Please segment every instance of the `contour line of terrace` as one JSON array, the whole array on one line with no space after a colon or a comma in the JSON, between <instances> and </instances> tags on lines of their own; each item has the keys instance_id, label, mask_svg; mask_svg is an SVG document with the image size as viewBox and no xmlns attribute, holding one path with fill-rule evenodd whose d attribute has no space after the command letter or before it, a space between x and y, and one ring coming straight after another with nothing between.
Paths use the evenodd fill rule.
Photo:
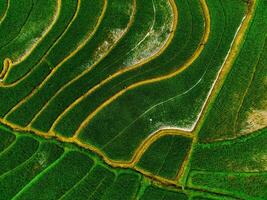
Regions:
<instances>
[{"instance_id":1,"label":"contour line of terrace","mask_svg":"<svg viewBox=\"0 0 267 200\"><path fill-rule=\"evenodd\" d=\"M13 83L11 84L5 84L4 82L7 77L9 72L10 72L11 67L13 67L17 65L12 65L12 63L11 59L7 58L4 60L2 72L0 74L1 83L0 81L0 87L4 87L8 88L9 87L13 87L18 84L23 80L27 78L28 75L32 72L34 68L30 69L24 76ZM76 18L80 8L80 1L82 0L77 0L77 4L75 13L65 29L56 40L48 49L48 50L39 60L35 65L36 66L38 66L41 62L45 61L46 56L49 54L52 49L65 34Z\"/></svg>"},{"instance_id":2,"label":"contour line of terrace","mask_svg":"<svg viewBox=\"0 0 267 200\"><path fill-rule=\"evenodd\" d=\"M175 186L171 188L171 189L178 192L182 191L184 192L188 191L203 192L210 194L226 197L242 199L242 197L239 197L235 195L218 191L212 191L198 187L193 185L189 185L185 187L181 186L178 186L170 183L166 183L167 186ZM15 139L1 152L0 151L0 155L4 152L8 151L17 141L19 136L23 135L25 137L30 137L38 142L39 147L36 150L31 156L31 157L11 170L6 172L6 173L10 173L10 171L12 171L18 168L33 157L38 152L40 145L45 141L41 141L33 135L24 134L18 133L11 133L15 135ZM27 185L29 185L36 180L41 176L50 170L56 165L65 157L68 152L73 152L76 150L70 150L72 151L67 150L60 146L63 150L63 151L57 159L53 162L45 169L40 173L35 176L29 183L17 193L17 195L22 192L23 192L24 188L27 188ZM160 182L153 177L148 176L150 175L142 174L143 175L157 184L162 184L164 183ZM86 156L89 156L92 160L94 164L92 165L94 166L98 163L96 159L86 154ZM90 172L92 168L91 168L78 182L82 181L85 176ZM120 173L119 171L118 175L116 172L115 174L116 178ZM102 166L108 170L111 170L107 168L106 167L106 166ZM73 186L76 187L77 183ZM140 170L139 173L141 173Z\"/></svg>"},{"instance_id":3,"label":"contour line of terrace","mask_svg":"<svg viewBox=\"0 0 267 200\"><path fill-rule=\"evenodd\" d=\"M10 7L10 0L7 0L7 4L4 12L0 19L0 26L1 24L4 20L6 17Z\"/></svg>"},{"instance_id":4,"label":"contour line of terrace","mask_svg":"<svg viewBox=\"0 0 267 200\"><path fill-rule=\"evenodd\" d=\"M33 9L34 5L33 1L31 1L31 5L29 11L28 10L27 15L25 19L22 24L18 30L18 31L14 37L10 38L10 41L2 46L0 49L1 49L7 46L18 37L22 30L24 26L27 22L30 16ZM10 12L12 12L11 10Z\"/></svg>"},{"instance_id":5,"label":"contour line of terrace","mask_svg":"<svg viewBox=\"0 0 267 200\"><path fill-rule=\"evenodd\" d=\"M29 49L18 58L14 61L13 61L9 58L7 58L4 60L2 72L0 74L0 78L1 82L0 82L0 86L2 86L2 82L5 78L10 68L15 65L18 64L27 58L38 45L39 43L43 41L43 40L46 36L52 29L59 17L61 8L62 0L57 0L57 3L55 12L52 18L52 23L50 23L48 27L42 32L41 36L38 40L38 41L33 44Z\"/></svg>"},{"instance_id":6,"label":"contour line of terrace","mask_svg":"<svg viewBox=\"0 0 267 200\"><path fill-rule=\"evenodd\" d=\"M138 82L131 85L120 91L111 97L99 106L90 114L87 117L80 125L78 129L75 132L73 138L77 138L80 132L93 118L96 114L119 97L128 91L140 86L148 84L153 83L172 78L183 72L185 70L198 58L204 48L204 45L207 41L209 37L210 31L210 17L208 7L205 1L206 0L200 0L202 8L204 15L205 27L205 31L202 38L200 43L199 43L198 47L191 57L181 66L175 71L172 73L154 78Z\"/></svg>"},{"instance_id":7,"label":"contour line of terrace","mask_svg":"<svg viewBox=\"0 0 267 200\"><path fill-rule=\"evenodd\" d=\"M121 167L127 167L134 166L134 165L141 157L143 153L150 145L150 143L154 142L157 138L155 136L158 134L154 134L146 140L144 142L142 146L143 146L143 150L136 154L132 160L132 161L127 164L120 164L120 162L113 161L115 163ZM46 137L50 137L54 135L50 135L32 128L27 127L23 130L32 131L39 134L40 135L42 135ZM90 145L86 145L79 141L80 140L75 140L75 143L76 143L80 146L82 146L86 148L89 148ZM176 28L178 13L176 12L174 12L174 23L173 27ZM68 138L60 137L63 141L70 142L74 142L74 140L72 138ZM176 5L172 0L170 0L172 6L175 6L175 7L172 8L176 11ZM96 148L94 150L96 153L98 150L98 154L104 154ZM6 122L10 125L14 126L16 124L13 124L4 120ZM190 137L192 137L187 134L183 134L183 136ZM17 129L21 130L22 127L18 128L15 127L15 129ZM136 168L136 170L141 171L143 170ZM106 161L106 162L112 164L112 163L107 160ZM163 132L161 133L165 134L167 133ZM159 133L157 137L161 135ZM161 177L158 177L158 179L161 179ZM170 40L167 42L170 43ZM171 39L173 37L172 35ZM105 156L102 157L105 158ZM164 179L161 180L164 181ZM145 173L144 171L143 173ZM166 49L166 46L165 47Z\"/></svg>"},{"instance_id":8,"label":"contour line of terrace","mask_svg":"<svg viewBox=\"0 0 267 200\"><path fill-rule=\"evenodd\" d=\"M80 103L83 99L91 94L99 88L116 77L122 74L137 68L140 67L146 63L147 63L154 59L163 53L166 48L168 47L172 40L174 36L174 33L176 29L178 20L178 15L176 5L173 0L169 0L170 4L171 4L174 15L174 19L172 25L171 33L170 33L168 38L164 45L159 49L156 53L140 62L131 66L129 66L118 71L111 75L110 76L94 86L68 106L57 118L53 123L49 131L50 132L54 132L52 131L56 125L64 115L64 114L70 110L76 105ZM58 90L55 94L42 108L35 116L28 125L30 127L31 125L38 117L49 105L50 102L59 94L70 85L87 73L92 70L92 68L96 66L101 60L98 62L94 63L91 67L84 71L66 84ZM110 52L109 50L108 53Z\"/></svg>"},{"instance_id":9,"label":"contour line of terrace","mask_svg":"<svg viewBox=\"0 0 267 200\"><path fill-rule=\"evenodd\" d=\"M248 27L254 15L255 11L256 4L257 0L250 0L248 10L244 19L241 23L233 40L232 44L224 62L218 74L207 99L204 105L200 116L195 126L192 130L188 131L183 130L179 129L167 129L159 130L146 139L136 150L132 160L127 162L123 162L111 160L102 152L98 149L91 145L85 144L75 138L67 138L60 136L53 136L35 129L26 127L22 127L7 121L4 119L0 119L0 122L14 129L14 130L32 132L40 136L47 138L53 137L62 142L74 143L75 144L86 149L88 149L98 154L108 164L113 167L128 168L132 168L147 176L164 184L171 185L178 185L176 180L171 180L156 176L143 170L134 167L134 165L138 160L141 156L151 144L159 138L168 135L178 135L193 138L193 146L197 141L197 135L207 115L209 109L209 105L214 101L220 90L227 75L231 69L233 63L235 59L238 54ZM200 0L204 8L204 13L205 17L209 16L209 12L205 0ZM192 147L188 155L187 160L185 160L183 164L183 168L185 168L189 161L190 155L192 152ZM185 170L185 173L187 174L189 170ZM146 143L145 147L141 147Z\"/></svg>"},{"instance_id":10,"label":"contour line of terrace","mask_svg":"<svg viewBox=\"0 0 267 200\"><path fill-rule=\"evenodd\" d=\"M70 54L65 58L56 66L51 70L51 71L40 84L25 97L23 98L13 107L5 114L4 118L7 118L9 114L10 114L19 107L23 104L35 94L38 90L38 89L42 88L53 75L63 64L77 53L79 52L79 50L83 48L92 38L95 34L99 27L105 15L108 2L107 0L103 0L105 1L104 7L102 11L101 15L98 20L97 24L94 29L93 32L89 32L89 35L81 45L77 48ZM123 35L127 33L133 22L135 17L136 7L136 0L132 0L133 2L133 12L131 16L130 20L123 34L114 44L109 51L107 51L105 55L98 60L95 64L97 64L115 47L118 42L122 39ZM89 70L91 70L91 68L86 69Z\"/></svg>"},{"instance_id":11,"label":"contour line of terrace","mask_svg":"<svg viewBox=\"0 0 267 200\"><path fill-rule=\"evenodd\" d=\"M263 51L265 47L266 45L267 47L267 33L265 39L265 40L263 44L261 49L261 53L259 55L257 59L257 61L253 66L253 70L251 78L250 78L248 86L247 86L245 91L243 95L242 96L241 103L239 105L235 118L233 126L234 130L233 132L235 133L239 132L237 130L238 122L240 115L241 110L244 104L244 101L247 95L252 84L255 77L256 72L259 64L262 58L264 51Z\"/></svg>"},{"instance_id":12,"label":"contour line of terrace","mask_svg":"<svg viewBox=\"0 0 267 200\"><path fill-rule=\"evenodd\" d=\"M52 73L54 73L55 69L59 67L72 57L80 50L85 46L88 41L90 41L95 34L105 15L107 6L107 1L109 0L103 0L104 4L100 15L98 18L97 22L93 31L89 31L86 36L84 40L76 47L74 51L70 52L66 57L62 59L48 75L48 76ZM77 17L78 13L80 9L81 0L76 0L78 1L76 10L74 15L70 22L60 36L42 57L39 61L35 66L39 65L42 61L46 61L47 56L53 48L60 40L66 33L69 29ZM29 76L31 75L31 72L36 68L34 67L33 67L22 77L16 81L12 83L8 84L6 84L2 81L0 84L1 87L9 88L13 87L17 85ZM6 78L9 72L9 68L12 67L12 62L10 62L11 60L7 58L5 63L4 64L8 65L5 70L6 70L3 80Z\"/></svg>"}]
</instances>

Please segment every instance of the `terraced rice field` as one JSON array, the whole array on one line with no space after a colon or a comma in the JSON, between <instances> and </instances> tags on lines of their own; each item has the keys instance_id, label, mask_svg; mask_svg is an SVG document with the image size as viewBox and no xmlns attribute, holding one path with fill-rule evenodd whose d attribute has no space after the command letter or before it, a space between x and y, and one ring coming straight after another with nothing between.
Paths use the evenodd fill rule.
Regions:
<instances>
[{"instance_id":1,"label":"terraced rice field","mask_svg":"<svg viewBox=\"0 0 267 200\"><path fill-rule=\"evenodd\" d=\"M267 0L66 0L0 0L0 200L94 199L126 200L130 199L147 200L202 200L267 199L267 39Z\"/></svg>"}]
</instances>

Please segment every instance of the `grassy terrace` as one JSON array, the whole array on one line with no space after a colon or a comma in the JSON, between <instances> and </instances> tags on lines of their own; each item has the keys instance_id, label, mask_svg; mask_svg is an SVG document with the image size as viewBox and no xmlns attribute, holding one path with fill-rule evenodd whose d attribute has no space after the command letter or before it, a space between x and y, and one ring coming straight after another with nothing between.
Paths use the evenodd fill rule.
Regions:
<instances>
[{"instance_id":1,"label":"grassy terrace","mask_svg":"<svg viewBox=\"0 0 267 200\"><path fill-rule=\"evenodd\" d=\"M110 43L112 43L104 48L112 48L114 43L121 37L115 38L119 34L123 35L124 31L127 27L128 23L130 23L130 17L131 11L129 14L122 11L128 7L131 2L125 1L125 7L121 8L116 9L118 7L114 7L119 3L114 3L110 4L107 8L105 17L103 19L103 23L101 23L99 28L97 31L101 32L101 34L95 34L94 37L84 41L87 43L81 45L83 46L78 50L76 54L63 62L59 63L49 74L42 82L39 86L37 90L32 92L10 110L7 114L9 117L7 118L16 118L17 114L27 111L27 118L23 118L24 120L17 123L21 125L25 125L29 119L34 116L35 109L28 109L28 106L33 102L38 105L33 106L37 109L42 106L41 101L36 101L36 98L43 99L44 103L49 99L50 95L53 95L57 90L84 70L85 66L88 62L86 58L90 51L94 52L104 41L104 46L107 35L103 33L106 33L111 34ZM113 24L109 22L114 22L114 27L108 27L110 28L114 28L115 32L111 31L104 27ZM118 15L121 12L121 20L114 20L114 17ZM95 47L90 43L90 39L94 40ZM65 73L64 78L59 74ZM121 32L116 32L117 30L121 30Z\"/></svg>"},{"instance_id":2,"label":"grassy terrace","mask_svg":"<svg viewBox=\"0 0 267 200\"><path fill-rule=\"evenodd\" d=\"M1 6L5 6L5 2L7 5L5 13L1 19L0 28L1 26L0 33L1 38L5 38L6 39L1 39L0 46L1 50L7 46L10 42L14 41L19 34L22 30L23 27L26 23L33 9L33 3L35 3L31 0L24 0L17 3L14 1L5 1L7 2L2 1ZM1 52L1 63L3 63L3 56ZM14 11L18 11L20 8L22 12L17 13ZM10 27L12 27L11 31ZM9 34L6 33L8 32Z\"/></svg>"},{"instance_id":3,"label":"grassy terrace","mask_svg":"<svg viewBox=\"0 0 267 200\"><path fill-rule=\"evenodd\" d=\"M53 26L55 21L59 15L60 9L61 0L55 1L50 0L46 1L40 1L32 0L32 7L28 6L26 2L23 6L27 6L26 10L30 8L28 15L26 15L25 22L18 30L19 31L14 31L14 36L8 40L0 40L6 43L0 44L1 50L0 61L2 64L5 60L9 60L15 64L25 59L39 43L42 39L50 30ZM16 21L20 21L21 16L23 20L23 16L16 15L14 16L10 16L15 22L7 19L7 17L5 18L10 24L4 24L4 21L2 22L3 28L1 26L1 31L3 30L0 36L0 37L5 38L4 34L6 34L12 25L12 23L16 25ZM10 6L10 15L14 15L15 12L16 14L21 7L15 8L12 11ZM20 4L15 4L16 6ZM13 31L11 31L12 36ZM25 15L25 13L21 12L22 13Z\"/></svg>"},{"instance_id":4,"label":"grassy terrace","mask_svg":"<svg viewBox=\"0 0 267 200\"><path fill-rule=\"evenodd\" d=\"M200 144L196 145L192 159L191 174L188 180L188 184L196 188L202 188L206 187L213 188L214 191L226 192L247 199L266 199L266 193L263 188L266 188L266 159L264 159L267 147L266 144L266 117L263 110L266 109L266 100L264 96L266 93L266 86L264 86L264 76L266 79L266 64L267 58L266 49L267 12L263 8L267 3L263 1L259 1L257 5L257 10L248 33L238 56L233 65L232 69L226 79L224 84L205 121L199 133L199 140Z\"/></svg>"},{"instance_id":5,"label":"grassy terrace","mask_svg":"<svg viewBox=\"0 0 267 200\"><path fill-rule=\"evenodd\" d=\"M9 1L4 1L0 6L0 22L2 22L6 16L8 8L9 8Z\"/></svg>"},{"instance_id":6,"label":"grassy terrace","mask_svg":"<svg viewBox=\"0 0 267 200\"><path fill-rule=\"evenodd\" d=\"M136 12L135 20L128 33L116 46L107 57L102 60L98 65L96 65L95 69L101 69L102 63L109 64L109 68L113 68L121 66L125 61L131 57L134 53L138 55L138 52L147 47L146 43L154 38L153 34L156 34L151 31L155 28L164 30L167 28L159 26L162 24L162 16L158 19L156 13L150 18L144 18L143 15L144 12L153 14L154 10L161 13L161 10L157 11L155 6L152 3L145 7L144 6L145 10L141 9L140 12ZM63 111L69 107L73 102L81 101L82 99L81 95L86 92L87 87L86 86L91 79L95 77L95 73L91 72L89 67L89 71L82 74L77 77L59 90L45 105L38 113L36 118L32 120L33 127L40 129L44 131L48 131L56 119L63 115ZM160 52L162 44L164 49L164 41L169 39L167 34L161 45L158 47ZM113 65L112 60L113 58L118 58L118 61L115 61ZM62 101L61 106L57 106L57 101ZM143 29L139 29L141 24L144 25ZM168 14L172 14L168 12L164 18L168 18ZM145 57L141 58L146 60L151 59L149 56L148 59ZM69 97L68 93L72 93L73 95ZM41 122L46 119L46 124ZM144 4L137 4L137 7L142 5ZM69 131L64 133L64 134L68 134ZM155 48L153 46L149 48ZM81 88L78 91L77 88ZM143 21L145 19L148 21Z\"/></svg>"},{"instance_id":7,"label":"grassy terrace","mask_svg":"<svg viewBox=\"0 0 267 200\"><path fill-rule=\"evenodd\" d=\"M55 46L58 46L58 42L63 36L72 22L76 17L78 13L79 9L79 2L72 0L67 2L69 3L60 4L60 11L58 17L56 18L52 28L34 49L27 58L20 62L16 64L12 64L12 68L9 69L8 73L5 77L5 83L9 85L14 82L18 81L24 77L26 77L27 73L31 70L38 67L42 62L43 64L46 57L53 52L54 56L56 55L56 50ZM63 52L60 53L64 54L61 56L66 56ZM56 60L60 60L59 56Z\"/></svg>"},{"instance_id":8,"label":"grassy terrace","mask_svg":"<svg viewBox=\"0 0 267 200\"><path fill-rule=\"evenodd\" d=\"M18 133L1 127L0 132L5 139L0 141L0 161L5 164L0 166L0 190L1 194L0 199L77 199L81 200L86 199L106 199L110 200L117 199L125 200L136 199L161 199L164 195L166 199L196 199L203 197L213 199L221 198L215 193L191 189L185 190L181 190L181 188L171 188L167 190L156 184L150 181L150 178L141 176L141 174L129 169L115 169L103 163L96 155L76 146L67 144L60 143L54 140L48 141L46 139L38 137L28 133ZM16 156L18 151L23 151L26 153L21 157ZM14 154L15 158L8 156ZM226 196L225 199L230 199Z\"/></svg>"},{"instance_id":9,"label":"grassy terrace","mask_svg":"<svg viewBox=\"0 0 267 200\"><path fill-rule=\"evenodd\" d=\"M164 199L168 200L179 199L201 200L210 199L266 199L266 159L267 151L266 128L267 124L266 107L267 45L266 41L267 27L267 0L197 0L191 1L175 0L22 0L1 0L0 6L0 200L15 199L113 199Z\"/></svg>"},{"instance_id":10,"label":"grassy terrace","mask_svg":"<svg viewBox=\"0 0 267 200\"><path fill-rule=\"evenodd\" d=\"M264 85L264 77L266 78L267 73L266 69L267 55L266 31L261 31L267 29L267 11L262 7L267 4L263 1L259 1L258 10L254 18L250 29L242 48L239 56L235 62L231 71L225 82L224 86L218 96L217 100L213 106L207 119L200 132L200 138L202 142L235 138L241 135L247 134L250 132L264 127L264 123L259 121L265 117L263 116L256 116L257 112L263 111L267 106L266 101L264 98L264 93L266 93L266 88ZM245 123L246 120L250 115L254 124ZM220 119L216 118L219 114ZM246 68L242 66L251 66ZM258 40L254 40L256 36ZM219 130L217 127L220 126ZM223 109L218 109L222 107ZM225 112L226 110L230 112Z\"/></svg>"},{"instance_id":11,"label":"grassy terrace","mask_svg":"<svg viewBox=\"0 0 267 200\"><path fill-rule=\"evenodd\" d=\"M173 136L171 134L160 138L152 144L149 147L142 156L140 160L136 164L137 167L149 172L154 175L164 177L170 179L175 179L179 178L179 173L185 159L190 149L192 138L188 138L180 136ZM176 151L177 148L180 151Z\"/></svg>"},{"instance_id":12,"label":"grassy terrace","mask_svg":"<svg viewBox=\"0 0 267 200\"><path fill-rule=\"evenodd\" d=\"M66 29L62 32L61 36L57 39L52 48L46 53L45 57L40 60L37 65L33 66L33 69L22 78L15 82L11 83L4 84L3 91L1 91L1 95L4 95L3 98L7 98L8 106L7 103L1 112L3 114L7 112L19 102L21 98L25 97L30 92L36 87L36 85L41 84L44 79L50 74L52 73L53 67L51 63L50 65L50 61L56 64L55 68L59 68L61 65L74 56L79 52L92 37L92 36L96 30L95 25L99 24L102 20L102 16L106 10L106 5L97 1L99 5L99 10L94 11L99 11L98 15L94 15L96 19L95 20L90 20L91 24L87 24L90 26L86 26L82 36L81 34L81 38L77 37L73 40L73 34L76 33L76 28L82 25L80 19L84 18L85 12L78 20L78 15L67 25ZM66 45L64 41L68 41L72 39L72 43L68 46L68 51L61 54L62 46ZM54 60L53 57L55 57L60 60ZM89 6L88 3L83 6ZM91 19L90 17L86 19Z\"/></svg>"}]
</instances>

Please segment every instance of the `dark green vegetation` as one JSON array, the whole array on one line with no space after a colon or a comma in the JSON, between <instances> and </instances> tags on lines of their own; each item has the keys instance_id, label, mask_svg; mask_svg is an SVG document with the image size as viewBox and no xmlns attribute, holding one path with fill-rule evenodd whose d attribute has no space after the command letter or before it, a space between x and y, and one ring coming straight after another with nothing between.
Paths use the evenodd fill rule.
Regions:
<instances>
[{"instance_id":1,"label":"dark green vegetation","mask_svg":"<svg viewBox=\"0 0 267 200\"><path fill-rule=\"evenodd\" d=\"M267 42L266 38L267 22L267 10L265 9L266 1L259 1L257 10L248 34L246 37L240 53L233 66L233 68L226 80L224 85L218 96L216 101L212 107L208 117L200 132L200 138L201 142L235 138L238 136L247 134L258 129L264 128L266 125L266 106L267 108L266 98L267 86L266 88L267 66Z\"/></svg>"},{"instance_id":2,"label":"dark green vegetation","mask_svg":"<svg viewBox=\"0 0 267 200\"><path fill-rule=\"evenodd\" d=\"M192 160L191 168L192 172L189 178L189 185L193 185L197 187L207 188L211 186L214 190L223 192L227 191L237 196L242 196L248 199L253 197L264 200L267 195L266 191L267 183L266 165L267 143L267 139L266 130L263 130L256 133L252 136L237 139L233 142L217 142L213 144L202 144L196 145L194 154Z\"/></svg>"},{"instance_id":3,"label":"dark green vegetation","mask_svg":"<svg viewBox=\"0 0 267 200\"><path fill-rule=\"evenodd\" d=\"M267 88L267 0L98 0L0 0L0 200L17 199L33 200L60 199L161 200L251 199L256 200L267 199L267 104L266 100Z\"/></svg>"},{"instance_id":4,"label":"dark green vegetation","mask_svg":"<svg viewBox=\"0 0 267 200\"><path fill-rule=\"evenodd\" d=\"M57 18L59 13L59 8L57 5L58 2L54 0L40 1L35 0L29 1L25 1L23 0L18 3L15 1L11 1L10 4L9 10L7 11L7 15L3 21L0 25L0 37L4 38L0 43L1 52L0 57L1 64L5 58L10 58L15 64L32 52L32 47L39 44L42 39L42 36L46 34L46 32L50 30L54 22L53 18ZM16 28L17 22L19 22L17 27ZM20 12L17 11L20 10Z\"/></svg>"},{"instance_id":5,"label":"dark green vegetation","mask_svg":"<svg viewBox=\"0 0 267 200\"><path fill-rule=\"evenodd\" d=\"M1 50L6 46L8 46L8 43L16 38L24 25L26 23L31 11L33 8L33 2L30 0L23 0L18 3L19 2L13 1L5 1L1 0L1 12L0 37L6 39L2 39L0 43ZM19 10L19 8L22 12L17 13L10 11L13 10ZM1 51L1 58L3 56Z\"/></svg>"},{"instance_id":6,"label":"dark green vegetation","mask_svg":"<svg viewBox=\"0 0 267 200\"><path fill-rule=\"evenodd\" d=\"M134 61L138 61L138 58L132 58L134 55L143 50L149 51L151 48L155 48L156 44L148 46L154 39L159 39L158 44L162 40L166 39L166 31L168 31L168 24L164 24L163 20L167 19L168 20L170 13L168 13L156 4L154 8L157 12L154 17L152 1L144 1L137 2L137 12L133 23L126 36L120 39L110 54L108 54L95 68L93 62L96 58L86 58L88 62L93 64L91 67L92 68L78 79L72 82L53 97L47 106L33 122L33 126L44 131L48 131L59 115L72 103L89 89L86 85L91 84L92 86L96 84L110 75L120 68L125 67L126 63L133 64ZM63 122L58 125L59 133L70 137L81 121L80 117L72 117L70 126L65 126ZM85 117L87 113L83 112L80 113L81 108L84 111L89 106L94 106L95 97L88 96L91 98L80 103L78 108L73 108L78 111L76 112ZM101 49L96 51L97 48L102 47L99 43L94 48L90 47L93 51L94 54L101 50L101 54L107 53ZM157 38L154 32L151 32L151 30L163 32L162 38ZM114 33L104 33L101 39L106 39L108 35ZM143 46L136 46L143 40ZM118 17L118 12L114 9L114 13ZM58 106L58 101L63 102ZM148 57L149 55L143 55L143 57ZM110 28L110 22L108 21L108 25ZM109 18L113 15L107 15ZM71 92L72 96L68 96ZM104 31L98 30L102 33ZM93 102L89 104L86 102ZM161 1L166 4L167 2ZM120 34L119 32L114 34ZM147 34L151 34L148 37ZM106 45L112 45L107 43ZM73 114L73 111L69 112Z\"/></svg>"},{"instance_id":7,"label":"dark green vegetation","mask_svg":"<svg viewBox=\"0 0 267 200\"><path fill-rule=\"evenodd\" d=\"M5 146L0 153L1 168L0 175L0 199L21 199L26 200L41 199L45 200L52 199L77 199L81 200L86 199L128 200L133 199L162 199L163 195L165 200L179 199L181 198L186 200L192 197L208 195L214 199L218 199L217 195L211 194L204 194L200 191L195 191L175 189L167 190L153 184L150 180L131 170L125 169L113 169L102 162L97 155L74 146L60 143L54 140L46 141L48 140L26 133L21 133L13 132L3 127L0 128L1 137L6 138L0 141L1 146ZM20 155L17 151L24 151L31 148L31 152L27 152L24 157L15 158L7 157L7 154ZM9 163L12 158L13 163Z\"/></svg>"},{"instance_id":8,"label":"dark green vegetation","mask_svg":"<svg viewBox=\"0 0 267 200\"><path fill-rule=\"evenodd\" d=\"M179 193L171 191L167 191L153 187L150 187L146 189L144 194L141 199L144 200L148 200L152 199L156 200L167 199L175 199L184 200L188 199L186 195L182 193Z\"/></svg>"},{"instance_id":9,"label":"dark green vegetation","mask_svg":"<svg viewBox=\"0 0 267 200\"><path fill-rule=\"evenodd\" d=\"M157 176L161 176L170 179L175 179L178 173L182 166L183 162L186 158L189 153L190 147L193 139L180 136L167 135L159 139L152 144L146 151L143 155L141 159L137 164L138 167L151 173Z\"/></svg>"}]
</instances>

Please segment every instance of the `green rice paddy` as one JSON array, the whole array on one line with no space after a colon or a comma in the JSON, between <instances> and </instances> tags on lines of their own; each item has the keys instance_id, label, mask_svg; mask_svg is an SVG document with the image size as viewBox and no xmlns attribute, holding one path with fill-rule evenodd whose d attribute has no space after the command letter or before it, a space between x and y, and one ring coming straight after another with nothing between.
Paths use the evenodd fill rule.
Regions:
<instances>
[{"instance_id":1,"label":"green rice paddy","mask_svg":"<svg viewBox=\"0 0 267 200\"><path fill-rule=\"evenodd\" d=\"M241 200L267 200L267 100L267 0L60 0L0 0L0 200L84 200Z\"/></svg>"}]
</instances>

